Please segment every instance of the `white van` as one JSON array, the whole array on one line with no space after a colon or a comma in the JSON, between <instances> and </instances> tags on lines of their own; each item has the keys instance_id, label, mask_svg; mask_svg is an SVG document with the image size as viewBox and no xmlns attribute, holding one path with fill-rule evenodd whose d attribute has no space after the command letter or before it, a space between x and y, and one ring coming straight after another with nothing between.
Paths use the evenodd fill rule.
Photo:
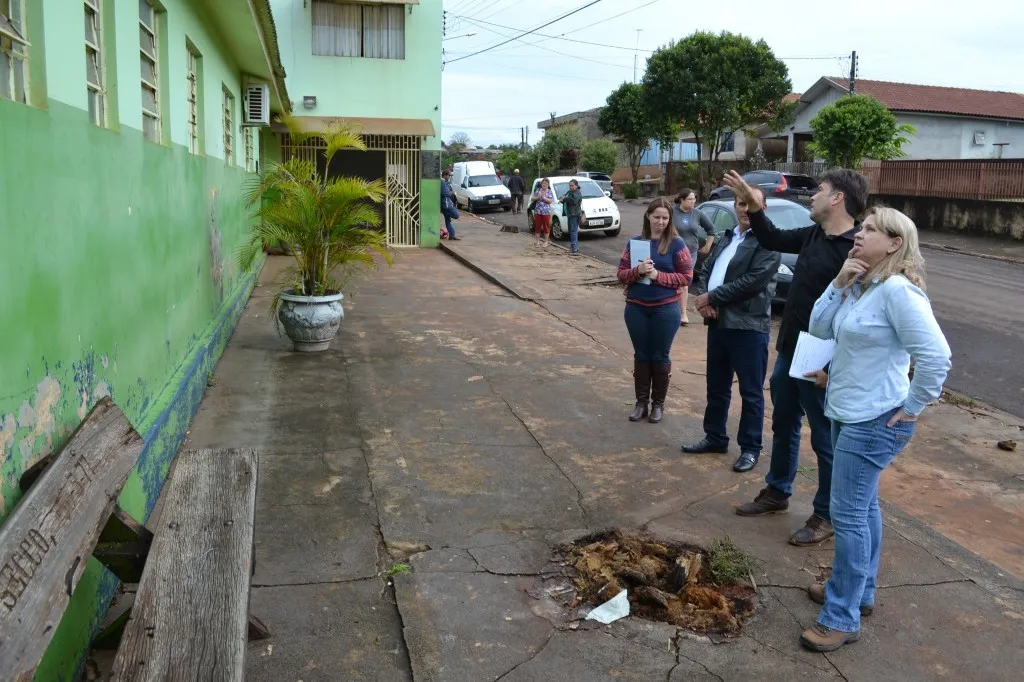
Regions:
<instances>
[{"instance_id":1,"label":"white van","mask_svg":"<svg viewBox=\"0 0 1024 682\"><path fill-rule=\"evenodd\" d=\"M510 212L512 205L511 193L498 177L493 163L489 161L468 161L454 163L452 170L452 186L458 207L465 207L469 212L499 208Z\"/></svg>"}]
</instances>

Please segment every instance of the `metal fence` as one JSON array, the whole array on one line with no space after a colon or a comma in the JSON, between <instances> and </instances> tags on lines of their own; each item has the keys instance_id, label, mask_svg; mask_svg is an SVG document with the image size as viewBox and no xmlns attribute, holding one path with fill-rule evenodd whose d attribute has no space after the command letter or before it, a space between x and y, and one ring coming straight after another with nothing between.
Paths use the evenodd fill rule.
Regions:
<instances>
[{"instance_id":1,"label":"metal fence","mask_svg":"<svg viewBox=\"0 0 1024 682\"><path fill-rule=\"evenodd\" d=\"M868 178L872 194L980 200L1024 200L1024 161L975 160L971 161L896 161L876 162L865 165L861 172Z\"/></svg>"}]
</instances>

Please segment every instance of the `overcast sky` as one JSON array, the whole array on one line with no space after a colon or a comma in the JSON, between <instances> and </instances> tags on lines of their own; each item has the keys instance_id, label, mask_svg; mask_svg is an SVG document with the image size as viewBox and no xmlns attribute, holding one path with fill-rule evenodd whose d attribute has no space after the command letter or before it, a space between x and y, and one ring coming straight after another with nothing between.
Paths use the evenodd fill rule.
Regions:
<instances>
[{"instance_id":1,"label":"overcast sky","mask_svg":"<svg viewBox=\"0 0 1024 682\"><path fill-rule=\"evenodd\" d=\"M475 56L469 56L561 16L594 0L443 0L448 15L443 80L443 139L448 140L455 131L466 131L476 145L520 141L520 126L529 126L531 144L541 138L536 123L554 113L561 115L602 105L608 94L623 82L633 80L635 47L639 38L638 80L650 51L699 30L730 31L766 41L788 67L795 92L805 92L820 76L848 76L851 50L858 50L859 78L1019 92L1024 93L1024 3L1019 0L979 0L946 4L930 0L860 0L856 2L772 2L764 0L735 0L729 3L692 3L681 0L604 0L532 34Z\"/></svg>"}]
</instances>

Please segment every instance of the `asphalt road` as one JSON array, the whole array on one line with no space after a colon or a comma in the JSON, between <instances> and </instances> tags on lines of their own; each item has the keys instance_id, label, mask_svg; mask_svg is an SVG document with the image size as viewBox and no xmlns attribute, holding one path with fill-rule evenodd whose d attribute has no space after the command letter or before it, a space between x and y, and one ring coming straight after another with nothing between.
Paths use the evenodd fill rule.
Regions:
<instances>
[{"instance_id":1,"label":"asphalt road","mask_svg":"<svg viewBox=\"0 0 1024 682\"><path fill-rule=\"evenodd\" d=\"M925 249L924 254L926 260L928 291L935 313L954 353L953 364L947 387L1019 417L1024 416L1024 266L965 255ZM607 263L617 264L627 240L641 231L644 205L618 202L624 229L615 239L601 234L581 237L581 252ZM483 216L495 222L525 227L525 216L496 212Z\"/></svg>"}]
</instances>

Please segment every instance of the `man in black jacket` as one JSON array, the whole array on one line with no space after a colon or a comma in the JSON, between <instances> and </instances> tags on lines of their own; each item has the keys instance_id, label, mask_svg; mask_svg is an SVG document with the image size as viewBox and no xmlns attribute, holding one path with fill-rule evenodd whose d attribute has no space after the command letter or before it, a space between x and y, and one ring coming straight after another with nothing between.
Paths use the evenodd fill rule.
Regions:
<instances>
[{"instance_id":1,"label":"man in black jacket","mask_svg":"<svg viewBox=\"0 0 1024 682\"><path fill-rule=\"evenodd\" d=\"M742 407L737 439L741 453L733 467L734 471L747 472L756 465L761 451L764 416L764 381L767 372L772 302L781 255L760 245L750 232L748 206L759 211L765 206L765 197L759 188L753 188L754 200L737 196L734 205L739 224L715 241L714 247L701 271L695 303L707 326L707 404L703 423L705 438L694 444L681 446L686 453L727 452L729 441L726 429L734 376L738 378Z\"/></svg>"},{"instance_id":2,"label":"man in black jacket","mask_svg":"<svg viewBox=\"0 0 1024 682\"><path fill-rule=\"evenodd\" d=\"M507 186L512 197L512 213L517 214L522 212L525 187L524 179L521 177L519 169L514 169L513 175L509 177Z\"/></svg>"},{"instance_id":3,"label":"man in black jacket","mask_svg":"<svg viewBox=\"0 0 1024 682\"><path fill-rule=\"evenodd\" d=\"M824 414L827 373L825 369L802 379L790 378L789 371L800 332L807 330L811 311L816 301L839 272L853 244L853 238L859 228L855 220L866 208L868 193L867 180L852 170L836 169L825 173L820 179L818 192L812 197L811 218L817 223L803 229L783 230L776 228L762 211L752 212L750 218L752 233L763 247L779 252L799 254L778 337L776 363L770 381L773 410L773 445L770 469L766 477L766 486L752 502L739 506L735 511L741 516L758 516L786 511L797 471L802 417L807 416L811 432L811 445L818 459L818 489L813 501L813 513L804 526L791 535L790 543L800 546L814 545L833 536L829 507L833 456L830 421ZM751 197L755 190L733 171L725 177L725 184L733 189L738 200Z\"/></svg>"}]
</instances>

